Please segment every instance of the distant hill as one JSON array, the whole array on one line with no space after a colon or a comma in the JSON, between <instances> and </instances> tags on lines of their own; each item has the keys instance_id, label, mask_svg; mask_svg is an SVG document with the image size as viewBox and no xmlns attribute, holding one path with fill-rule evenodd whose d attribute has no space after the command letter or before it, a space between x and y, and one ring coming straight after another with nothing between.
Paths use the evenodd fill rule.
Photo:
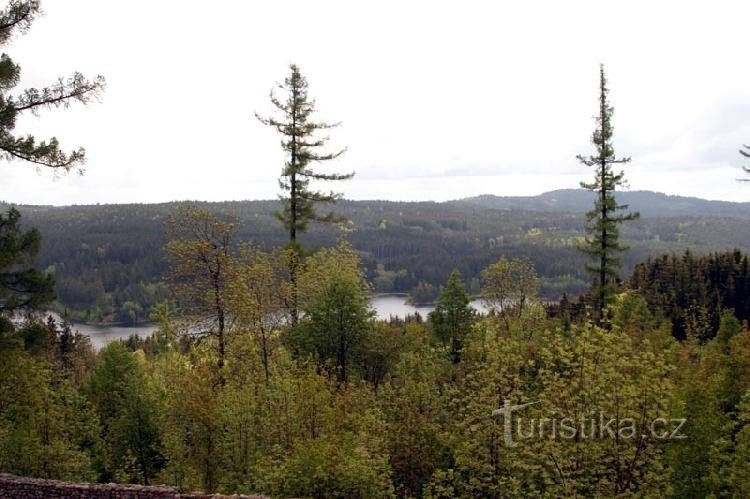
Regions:
<instances>
[{"instance_id":1,"label":"distant hill","mask_svg":"<svg viewBox=\"0 0 750 499\"><path fill-rule=\"evenodd\" d=\"M650 191L622 191L615 194L618 202L629 205L631 210L638 211L645 217L689 217L750 218L750 202L743 203L720 201L714 201L691 197L676 196ZM536 196L504 196L484 195L452 201L453 204L472 206L503 210L524 210L548 212L559 212L580 213L591 209L595 194L581 189L565 189L547 192Z\"/></svg>"},{"instance_id":2,"label":"distant hill","mask_svg":"<svg viewBox=\"0 0 750 499\"><path fill-rule=\"evenodd\" d=\"M448 202L340 201L334 210L351 222L337 226L313 224L299 239L308 248L334 245L339 237L346 237L361 256L368 278L378 292L408 293L419 302L433 300L453 268L458 269L472 293L480 292L480 271L501 256L530 258L542 278L542 294L552 300L564 292L575 294L587 289L591 280L584 270L584 258L577 249L585 231L585 212L593 202L592 194L581 190L559 190L532 197L507 197L485 196ZM183 203L65 206L19 206L24 225L37 227L42 235L42 246L37 265L56 275L60 310L67 308L75 319L97 322L145 320L151 307L168 296L160 279L166 267L162 252L166 219ZM699 253L737 248L750 251L750 205L679 197L650 192L622 192L617 199L642 212L642 219L624 225L621 236L630 249L623 256L622 278L628 278L635 264L651 256L688 250ZM234 201L197 204L220 216L233 216L238 223L237 241L252 241L266 249L284 245L287 235L273 215L279 207L279 201Z\"/></svg>"}]
</instances>

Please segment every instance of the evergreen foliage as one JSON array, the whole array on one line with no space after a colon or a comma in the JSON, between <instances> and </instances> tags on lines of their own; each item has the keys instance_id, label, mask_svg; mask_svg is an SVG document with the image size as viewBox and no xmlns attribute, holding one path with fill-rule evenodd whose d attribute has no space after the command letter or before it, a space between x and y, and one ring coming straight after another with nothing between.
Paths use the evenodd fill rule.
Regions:
<instances>
[{"instance_id":1,"label":"evergreen foliage","mask_svg":"<svg viewBox=\"0 0 750 499\"><path fill-rule=\"evenodd\" d=\"M455 203L406 203L371 201L340 201L336 211L353 221L353 229L346 237L360 254L367 276L377 292L408 293L415 303L434 303L454 267L460 271L471 294L480 294L482 269L504 256L509 259L529 258L540 278L540 299L559 300L564 292L570 297L585 293L591 282L584 269L585 257L575 249L583 234L585 218L579 213L507 211L469 207ZM19 206L24 225L37 227L44 241L38 257L38 267L53 274L57 283L57 313L69 311L71 320L102 323L147 321L152 307L170 297L162 278L168 266L161 252L165 239L164 222L179 209L180 202L151 205L111 205L55 207ZM632 248L623 254L622 276L630 275L636 263L671 252L707 253L737 247L746 252L750 247L750 220L713 217L647 218L622 226L622 241ZM236 240L250 240L265 251L284 245L289 236L274 217L277 201L247 201L197 204L222 219L237 218ZM304 237L309 248L334 246L341 232L328 224L314 224ZM465 223L466 229L456 230L449 227ZM384 218L388 220L385 228L380 227Z\"/></svg>"},{"instance_id":2,"label":"evergreen foliage","mask_svg":"<svg viewBox=\"0 0 750 499\"><path fill-rule=\"evenodd\" d=\"M283 256L251 247L232 252L237 270L227 287L227 313L237 319L228 324L222 384L216 382L218 352L215 337L177 339L173 323L183 312L159 306L160 331L150 343L133 340L112 344L92 358L86 342L71 341L70 333L55 323L1 324L0 359L7 368L0 372L0 470L52 478L174 484L185 489L233 493L260 493L280 497L499 497L662 496L668 497L741 496L747 489L747 395L750 390L750 331L726 310L715 340L678 342L670 333L670 325L635 291L620 293L612 299L610 331L571 314L565 321L548 315L544 307L533 301L501 320L496 316L474 317L458 272L446 284L439 309L427 325L418 320L373 321L367 310L364 274L357 253L345 244L311 254L300 268L300 302L305 312L294 328L279 300L287 283L276 269ZM593 438L589 425L600 413L621 423L633 420L641 429L657 418L688 418L682 432L688 439L662 440L647 432ZM525 438L531 421L546 418L588 420L587 426L572 425L570 438ZM492 414L507 401L517 404L533 402L511 422L516 446L505 442L505 420ZM283 315L277 323L261 319L264 313Z\"/></svg>"},{"instance_id":3,"label":"evergreen foliage","mask_svg":"<svg viewBox=\"0 0 750 499\"><path fill-rule=\"evenodd\" d=\"M364 343L371 330L374 313L369 307L367 294L368 288L359 265L359 259L348 244L343 243L331 250L323 250L306 260L304 273L300 276L304 317L291 331L290 338L293 343L293 349L312 354L325 366L333 367L339 382L347 383L356 361L361 361Z\"/></svg>"},{"instance_id":4,"label":"evergreen foliage","mask_svg":"<svg viewBox=\"0 0 750 499\"><path fill-rule=\"evenodd\" d=\"M650 309L663 315L671 321L674 336L681 340L691 338L696 341L704 342L714 337L719 332L723 312L729 309L740 322L750 320L750 268L747 255L738 250L697 256L689 251L680 256L673 254L647 260L637 265L630 280L630 286L644 297Z\"/></svg>"},{"instance_id":5,"label":"evergreen foliage","mask_svg":"<svg viewBox=\"0 0 750 499\"><path fill-rule=\"evenodd\" d=\"M23 230L20 224L20 213L14 208L10 208L6 214L0 214L0 311L7 314L19 310L29 310L36 309L55 300L54 280L51 275L41 272L31 266L39 251L41 240L38 230L33 229Z\"/></svg>"},{"instance_id":6,"label":"evergreen foliage","mask_svg":"<svg viewBox=\"0 0 750 499\"><path fill-rule=\"evenodd\" d=\"M451 274L444 289L441 293L434 311L429 316L435 335L443 344L448 346L452 362L456 364L460 362L464 336L469 332L474 321L476 311L469 304L471 299L465 288L459 272L455 269Z\"/></svg>"},{"instance_id":7,"label":"evergreen foliage","mask_svg":"<svg viewBox=\"0 0 750 499\"><path fill-rule=\"evenodd\" d=\"M597 194L584 251L592 260L597 325L585 315L584 301L547 307L539 301L540 274L567 282L578 278L574 249L581 222L573 215L554 218L527 212L519 227L503 220L466 219L467 207L404 214L403 205L369 204L349 242L303 254L295 238L312 221L336 221L334 214L319 215L315 207L340 197L313 190L312 181L348 179L352 176L313 172L311 163L332 160L342 153L318 153L327 141L315 133L336 126L311 120L314 106L297 66L281 86L289 98L270 97L282 118L258 118L281 133L287 158L280 183L286 194L280 218L292 244L274 249L283 239L257 213L243 214L249 225L227 220L228 204L216 214L197 206L184 206L169 220L166 240L152 234L147 244L165 246L166 270L130 246L115 259L143 264L133 275L156 277L163 270L173 302L160 300L150 315L160 326L152 338L113 342L99 352L67 322L28 313L14 324L11 312L32 310L52 300L52 277L30 267L39 249L39 232L23 229L13 208L0 221L0 472L74 481L168 483L186 490L281 497L349 498L418 497L746 497L750 492L750 274L747 257L736 251L705 256L663 257L637 265L627 291L619 286L620 223L636 218L615 202L614 191L625 183L612 147L611 110L603 67L600 73L600 108L593 140L597 153L579 160L597 169L594 183L582 185ZM65 171L82 163L84 150L62 153L55 139L45 142L11 136L17 113L91 99L104 84L77 75L52 87L0 98L0 150L6 156ZM408 288L427 301L439 291L436 307L426 324L418 317L377 321L368 305L369 281L390 291ZM39 11L39 2L12 0L0 14L0 45L29 26ZM138 319L148 312L139 299L157 300L162 294L153 281L140 284L143 297L131 291L107 300L108 314ZM466 255L470 292L481 291L493 314L477 315L459 270L447 264ZM111 247L75 241L82 262L102 264ZM5 54L0 59L0 93L14 88L20 69ZM151 224L161 226L163 212L142 208ZM331 231L310 235L315 242L330 242ZM92 295L96 302L107 293L102 280ZM254 244L238 242L259 234L268 236Z\"/></svg>"},{"instance_id":8,"label":"evergreen foliage","mask_svg":"<svg viewBox=\"0 0 750 499\"><path fill-rule=\"evenodd\" d=\"M593 262L585 267L595 278L593 294L597 321L601 324L606 323L605 310L616 290L621 261L617 254L627 249L619 240L619 225L626 221L637 219L638 213L618 213L627 209L628 205L618 205L614 197L615 190L625 184L624 173L614 171L612 165L630 162L630 158L616 158L612 142L613 131L612 120L613 110L608 101L608 89L603 64L600 68L600 83L599 112L596 118L597 127L592 136L592 142L596 149L596 154L588 156L577 156L580 162L589 167L595 167L595 177L592 183L581 182L582 187L598 194L592 210L587 213L588 224L587 229L589 235L581 249Z\"/></svg>"},{"instance_id":9,"label":"evergreen foliage","mask_svg":"<svg viewBox=\"0 0 750 499\"><path fill-rule=\"evenodd\" d=\"M85 150L81 148L68 152L63 152L55 136L48 140L39 142L31 135L20 137L13 134L17 118L24 113L36 114L43 109L65 107L76 101L85 104L95 98L104 87L104 77L98 76L90 81L78 72L67 78L61 78L52 85L40 89L29 88L16 95L10 93L20 81L21 68L4 52L0 58L0 150L4 159L10 160L17 159L43 167L65 170L80 166L85 160ZM11 0L0 13L0 46L4 45L16 35L27 31L40 13L40 2L36 0Z\"/></svg>"},{"instance_id":10,"label":"evergreen foliage","mask_svg":"<svg viewBox=\"0 0 750 499\"><path fill-rule=\"evenodd\" d=\"M283 169L279 184L282 190L287 193L282 196L283 210L276 215L289 232L289 240L295 242L298 233L306 230L310 221L329 222L341 221L332 212L321 216L316 209L316 205L336 202L342 195L333 192L327 193L316 190L310 185L311 181L333 181L351 179L355 173L343 174L332 174L316 172L312 167L312 163L319 163L336 159L344 153L345 149L332 153L318 151L327 144L328 137L315 137L318 131L332 129L340 124L312 121L315 110L315 101L308 96L308 83L296 65L289 65L290 72L283 83L277 87L286 94L286 99L277 97L272 89L270 99L280 117L262 117L256 114L259 121L265 125L272 127L283 136L282 147L288 157Z\"/></svg>"}]
</instances>

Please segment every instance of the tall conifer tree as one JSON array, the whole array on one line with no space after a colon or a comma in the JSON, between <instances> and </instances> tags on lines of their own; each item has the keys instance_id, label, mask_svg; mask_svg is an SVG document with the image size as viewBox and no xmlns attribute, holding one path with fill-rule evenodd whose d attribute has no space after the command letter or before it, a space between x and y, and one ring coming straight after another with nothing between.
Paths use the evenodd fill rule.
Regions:
<instances>
[{"instance_id":1,"label":"tall conifer tree","mask_svg":"<svg viewBox=\"0 0 750 499\"><path fill-rule=\"evenodd\" d=\"M292 325L297 325L299 313L297 283L297 268L300 262L300 251L297 241L297 233L306 230L310 221L335 222L342 220L330 212L323 216L316 211L316 205L333 203L342 197L340 193L331 192L327 193L315 190L310 185L310 181L334 181L352 178L355 173L341 174L327 174L314 171L310 163L319 163L336 159L344 153L345 149L330 153L321 151L328 141L328 136L318 137L318 131L334 128L340 124L313 121L312 116L315 111L315 101L308 96L308 83L295 64L290 64L290 75L277 87L287 95L283 101L271 89L270 98L280 117L262 117L256 113L256 118L265 125L275 128L282 136L282 148L288 156L278 183L284 193L281 197L283 209L275 214L289 232L290 246L287 252L289 264L289 277L291 285L291 293L289 305Z\"/></svg>"},{"instance_id":2,"label":"tall conifer tree","mask_svg":"<svg viewBox=\"0 0 750 499\"><path fill-rule=\"evenodd\" d=\"M597 153L590 156L577 155L577 159L587 166L595 167L595 177L592 183L581 182L581 187L596 193L597 197L592 210L587 213L587 237L581 249L593 261L585 267L596 279L592 290L597 322L601 325L605 323L605 310L615 288L621 261L617 255L628 248L619 243L619 225L626 221L638 219L639 213L627 213L628 205L618 205L615 199L615 188L626 185L623 172L614 173L612 165L630 162L630 158L616 158L612 143L613 129L612 122L613 108L609 104L607 96L609 91L603 65L600 65L600 76L599 114L596 118L597 127L591 137Z\"/></svg>"},{"instance_id":3,"label":"tall conifer tree","mask_svg":"<svg viewBox=\"0 0 750 499\"><path fill-rule=\"evenodd\" d=\"M290 64L290 75L277 87L287 94L285 100L279 99L272 90L269 98L279 113L279 117L262 117L255 113L260 122L276 129L282 136L282 148L288 155L279 183L282 191L283 210L276 214L289 232L290 242L296 242L297 232L305 231L310 221L333 222L340 220L332 212L321 216L316 209L316 205L332 203L341 198L341 194L332 192L327 193L311 189L310 181L334 181L352 178L355 173L339 174L327 174L314 171L310 163L330 161L344 154L345 148L332 153L320 152L321 148L326 145L329 137L317 137L317 132L335 127L340 124L313 121L312 116L315 111L315 101L308 96L308 83L295 64Z\"/></svg>"}]
</instances>

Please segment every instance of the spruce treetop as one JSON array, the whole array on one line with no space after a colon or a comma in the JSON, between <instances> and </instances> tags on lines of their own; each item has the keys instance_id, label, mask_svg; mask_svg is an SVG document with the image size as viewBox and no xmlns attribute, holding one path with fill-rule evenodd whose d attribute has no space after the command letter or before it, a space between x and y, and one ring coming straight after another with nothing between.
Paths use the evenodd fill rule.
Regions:
<instances>
[{"instance_id":1,"label":"spruce treetop","mask_svg":"<svg viewBox=\"0 0 750 499\"><path fill-rule=\"evenodd\" d=\"M312 188L310 181L333 181L351 179L355 173L338 174L317 172L312 167L312 163L320 163L338 158L345 152L346 148L331 152L322 151L329 141L329 136L319 136L317 132L337 127L341 123L330 123L312 120L315 110L315 100L308 96L308 82L295 64L290 64L290 72L283 82L270 91L270 99L277 112L277 116L263 117L256 113L257 119L262 123L275 129L282 137L281 145L287 156L279 182L282 191L283 211L276 214L290 233L290 240L295 242L297 231L305 231L310 221L329 222L337 222L342 220L330 212L324 215L319 214L316 209L316 204L332 204L343 197L340 193L319 191ZM286 97L277 96L275 90L280 90Z\"/></svg>"}]
</instances>

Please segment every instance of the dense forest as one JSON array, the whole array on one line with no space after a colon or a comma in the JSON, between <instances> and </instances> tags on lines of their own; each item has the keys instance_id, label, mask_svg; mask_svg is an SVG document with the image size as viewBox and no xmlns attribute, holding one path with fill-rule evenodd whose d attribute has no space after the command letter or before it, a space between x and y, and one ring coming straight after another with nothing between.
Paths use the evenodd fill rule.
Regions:
<instances>
[{"instance_id":1,"label":"dense forest","mask_svg":"<svg viewBox=\"0 0 750 499\"><path fill-rule=\"evenodd\" d=\"M408 293L415 302L433 302L453 267L460 270L473 294L480 294L480 270L501 256L530 258L540 275L542 297L558 300L563 293L578 295L591 285L583 269L583 256L577 251L584 225L583 207L591 203L589 192L581 191L556 191L532 198L482 198L443 203L415 203L376 201L340 201L336 211L349 221L335 226L313 225L304 237L310 248L332 246L341 236L347 239L359 253L374 291ZM147 320L152 307L168 297L160 279L167 265L161 249L165 240L165 222L181 203L150 205L113 205L50 207L19 206L25 225L38 228L44 240L37 263L54 274L57 280L58 312L67 309L73 319L94 322L126 322ZM686 249L700 253L738 248L750 250L750 215L745 204L712 202L691 198L669 197L654 193L623 193L623 198L643 213L643 218L623 228L623 238L632 248L624 256L624 274L629 276L637 262L666 254L682 254ZM274 216L278 201L247 201L197 204L221 216L232 217L238 222L240 239L249 240L267 249L283 244L286 236ZM670 211L663 208L664 202L675 203Z\"/></svg>"},{"instance_id":2,"label":"dense forest","mask_svg":"<svg viewBox=\"0 0 750 499\"><path fill-rule=\"evenodd\" d=\"M85 206L4 206L0 225L0 473L79 482L170 484L182 490L305 498L369 498L750 497L750 218L747 205L671 197L645 192L622 193L628 156L615 155L612 105L604 65L599 68L597 108L589 153L575 156L592 174L579 191L558 191L533 198L483 196L444 203L345 201L337 190L320 190L319 184L353 180L356 172L320 170L347 150L328 148L328 133L340 123L319 121L301 68L290 63L285 79L271 88L268 113L254 113L259 123L279 136L283 156L278 201ZM77 74L48 87L10 94L20 81L20 67L5 54L0 59L0 157L64 172L83 165L85 149L62 150L57 140L14 135L17 116L47 108L90 103L104 88L104 80ZM112 341L98 351L69 322L69 317L93 321L154 321L158 326L151 336ZM430 314L379 320L370 305L371 292L408 292L414 301L435 301ZM0 14L0 46L27 30L41 11L36 0L10 0ZM59 320L48 314L50 306L72 311ZM480 315L470 304L478 295L488 311Z\"/></svg>"},{"instance_id":3,"label":"dense forest","mask_svg":"<svg viewBox=\"0 0 750 499\"><path fill-rule=\"evenodd\" d=\"M82 481L169 483L190 490L266 493L274 497L571 497L590 496L745 497L750 491L750 399L750 331L725 309L717 333L680 342L672 336L666 309L652 314L648 302L635 291L619 292L607 330L564 314L548 314L527 282L524 304L488 317L475 317L459 274L451 275L429 320L374 321L366 306L367 285L356 253L345 243L310 256L299 273L299 305L305 313L296 328L278 328L289 289L285 286L284 253L248 248L226 260L221 251L212 254L232 269L218 276L225 285L212 289L210 275L191 265L190 253L208 248L199 241L172 239L167 248L174 260L169 283L187 307L181 312L157 306L160 327L152 338L115 342L96 354L86 338L53 321L33 321L18 328L6 322L0 337L0 357L5 368L0 376L0 469L17 474ZM193 324L216 324L216 312L211 310L213 291L195 294L190 283L205 291L216 289L236 320L219 336L215 327L206 335L184 334ZM508 276L512 267L500 260L484 272L487 297L518 296L520 288L492 275ZM534 402L516 417L493 415L507 405ZM563 417L557 438L534 424ZM607 430L594 429L604 416Z\"/></svg>"}]
</instances>

